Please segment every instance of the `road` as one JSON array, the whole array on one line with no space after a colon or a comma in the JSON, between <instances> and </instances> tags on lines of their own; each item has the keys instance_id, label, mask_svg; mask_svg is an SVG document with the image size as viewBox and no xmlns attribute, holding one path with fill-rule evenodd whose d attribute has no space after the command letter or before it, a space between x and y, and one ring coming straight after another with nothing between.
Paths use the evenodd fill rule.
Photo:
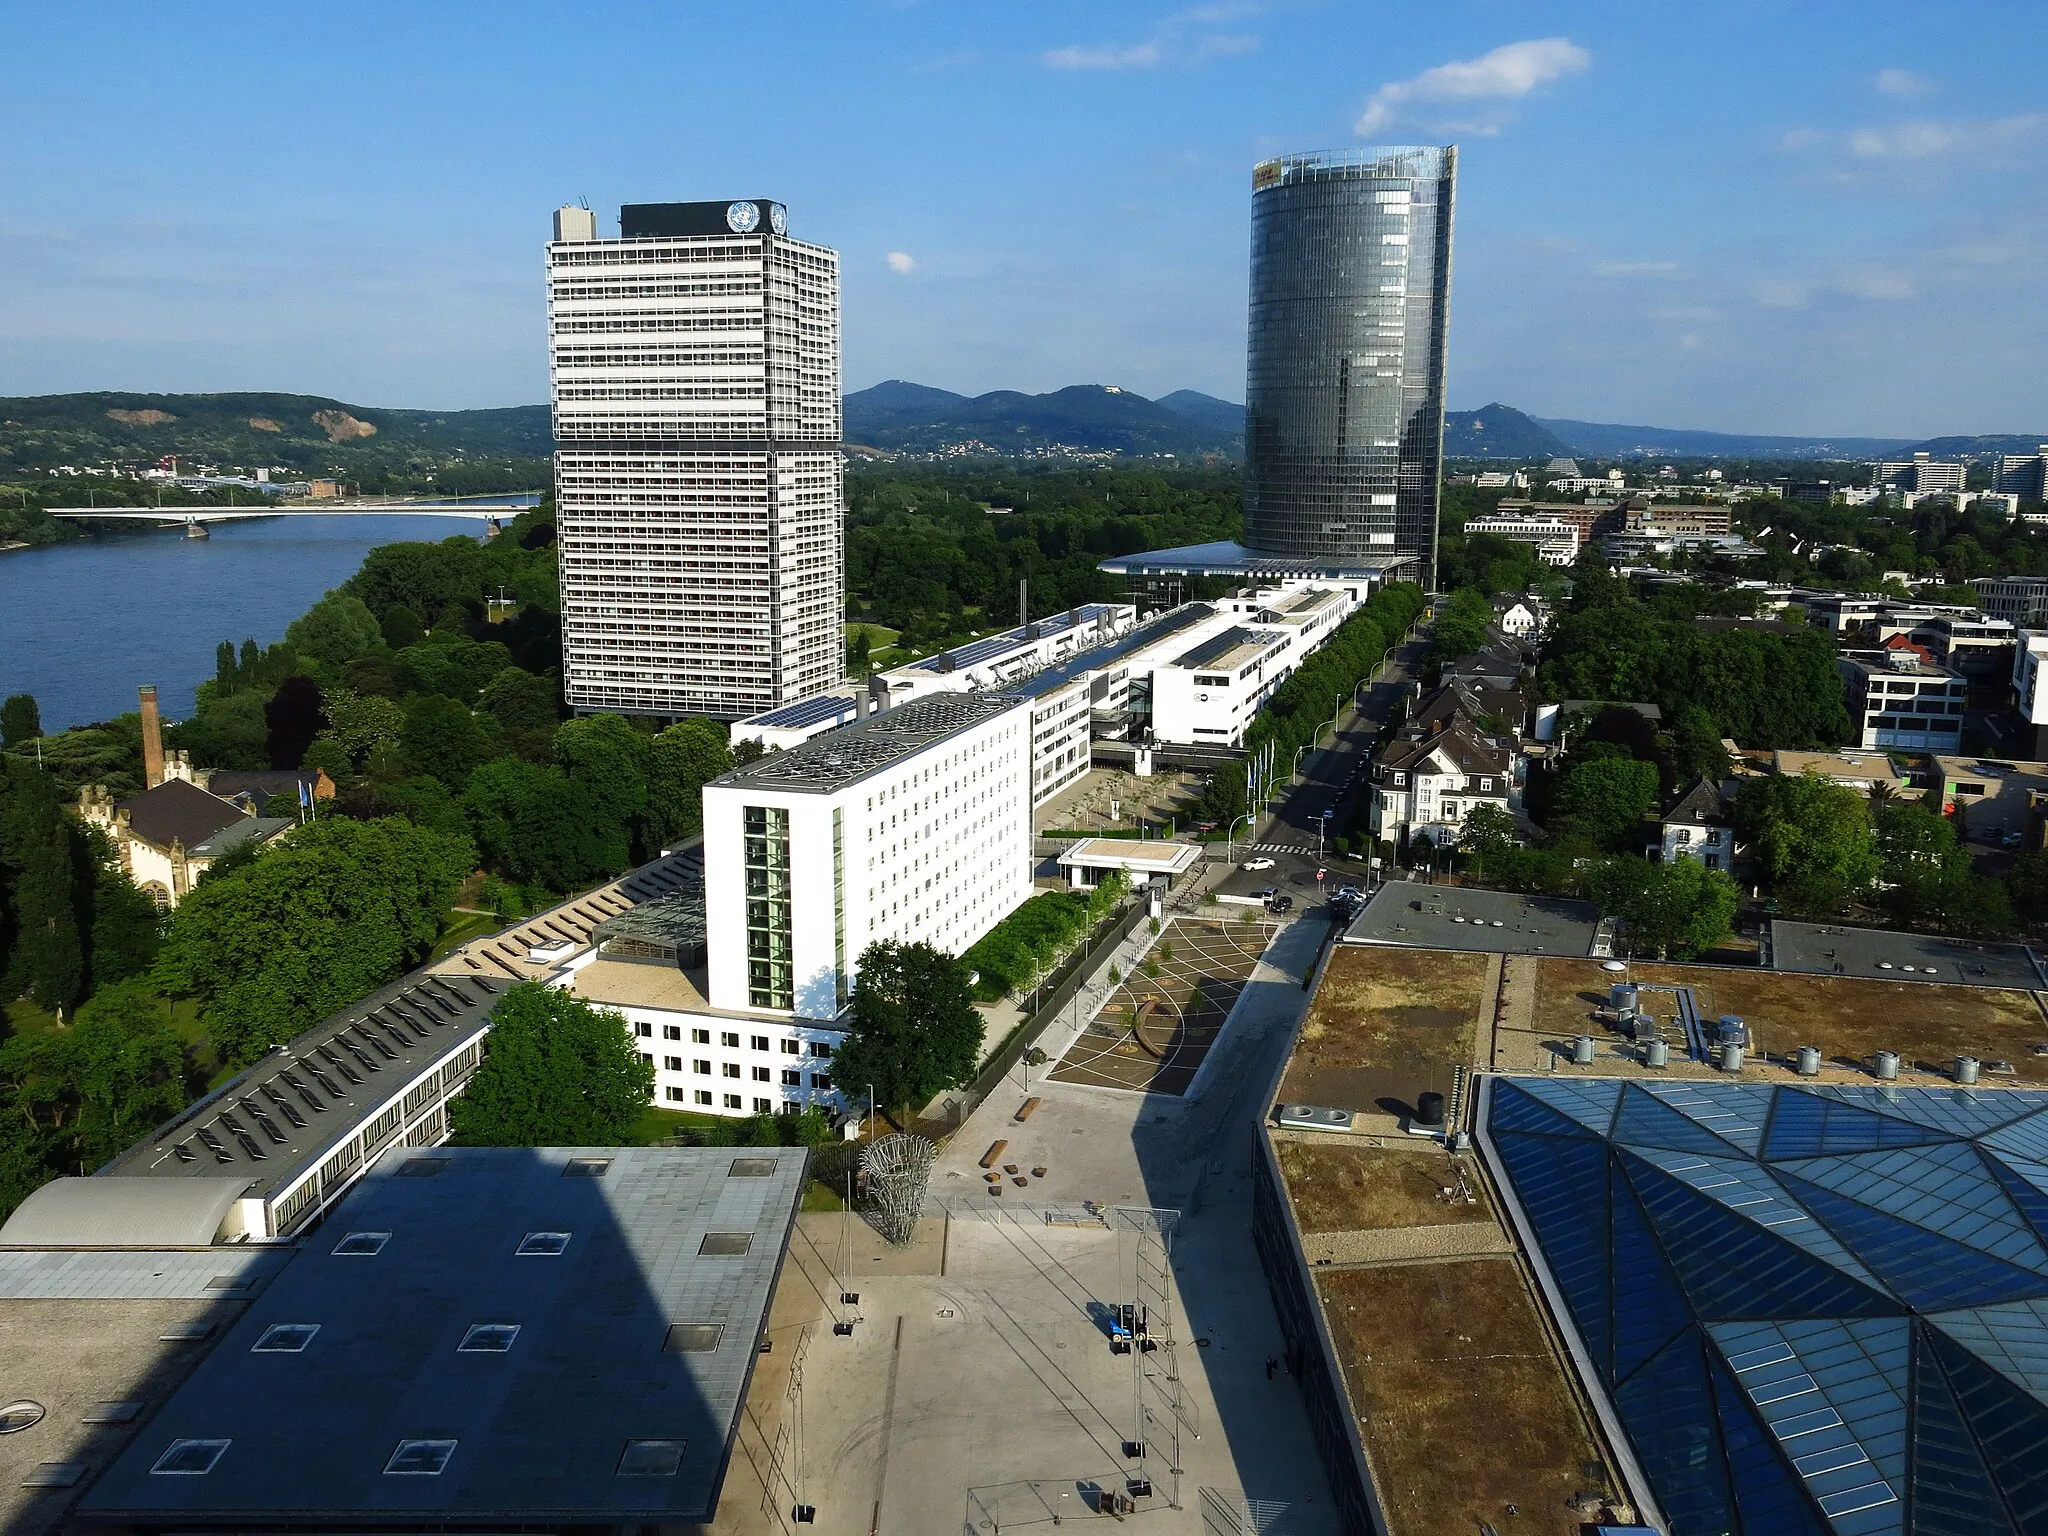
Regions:
<instances>
[{"instance_id":1,"label":"road","mask_svg":"<svg viewBox=\"0 0 2048 1536\"><path fill-rule=\"evenodd\" d=\"M1340 719L1332 744L1303 754L1301 776L1288 788L1249 846L1240 838L1234 853L1240 866L1247 858L1272 857L1275 867L1254 873L1235 869L1217 888L1236 895L1274 886L1295 896L1298 910L1319 901L1317 869L1325 870L1324 886L1365 885L1368 869L1364 861L1317 854L1318 830L1325 811L1335 811L1331 824L1341 826L1370 791L1365 770L1375 740L1409 684L1419 679L1429 643L1426 635L1417 633L1396 648L1367 690L1363 706L1349 708Z\"/></svg>"}]
</instances>

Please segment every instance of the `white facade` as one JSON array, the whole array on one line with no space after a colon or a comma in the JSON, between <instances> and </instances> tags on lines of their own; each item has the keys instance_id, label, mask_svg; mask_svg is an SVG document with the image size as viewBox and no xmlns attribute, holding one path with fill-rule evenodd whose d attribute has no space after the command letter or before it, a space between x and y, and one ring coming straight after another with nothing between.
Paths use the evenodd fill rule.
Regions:
<instances>
[{"instance_id":1,"label":"white facade","mask_svg":"<svg viewBox=\"0 0 2048 1536\"><path fill-rule=\"evenodd\" d=\"M1469 535L1480 534L1533 545L1541 562L1559 566L1569 566L1577 559L1580 540L1577 525L1557 520L1493 516L1467 519L1464 530Z\"/></svg>"},{"instance_id":2,"label":"white facade","mask_svg":"<svg viewBox=\"0 0 2048 1536\"><path fill-rule=\"evenodd\" d=\"M844 1103L843 1085L835 1085L831 1076L833 1055L844 1034L813 1025L747 1020L653 1008L614 1005L626 1017L640 1051L656 1069L654 1101L661 1108L728 1115L781 1113Z\"/></svg>"},{"instance_id":3,"label":"white facade","mask_svg":"<svg viewBox=\"0 0 2048 1536\"><path fill-rule=\"evenodd\" d=\"M551 388L554 416L565 689L572 708L661 715L747 716L829 690L842 676L843 557L838 255L789 237L780 204L744 200L729 203L649 205L622 211L623 238L599 240L587 210L563 209L547 251Z\"/></svg>"},{"instance_id":4,"label":"white facade","mask_svg":"<svg viewBox=\"0 0 2048 1536\"><path fill-rule=\"evenodd\" d=\"M783 1020L832 1021L845 1006L863 949L875 941L922 942L957 955L1032 894L1029 711L1010 698L953 694L907 704L729 773L703 790L708 1002L712 1010Z\"/></svg>"},{"instance_id":5,"label":"white facade","mask_svg":"<svg viewBox=\"0 0 2048 1536\"><path fill-rule=\"evenodd\" d=\"M2048 631L2022 629L2017 632L2012 680L2015 702L2022 720L2032 726L2048 725L2048 688L2043 687L2043 664L2048 658Z\"/></svg>"},{"instance_id":6,"label":"white facade","mask_svg":"<svg viewBox=\"0 0 2048 1536\"><path fill-rule=\"evenodd\" d=\"M1860 748L1908 748L1939 753L1959 752L1968 692L1967 680L1947 669L1920 663L1910 652L1844 656L1836 662L1845 682L1847 706Z\"/></svg>"}]
</instances>

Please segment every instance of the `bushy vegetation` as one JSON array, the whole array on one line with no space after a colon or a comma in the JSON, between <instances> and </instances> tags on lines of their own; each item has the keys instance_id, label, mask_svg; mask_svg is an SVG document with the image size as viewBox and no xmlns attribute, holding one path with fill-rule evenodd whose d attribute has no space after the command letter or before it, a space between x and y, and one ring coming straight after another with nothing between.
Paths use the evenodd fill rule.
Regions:
<instances>
[{"instance_id":1,"label":"bushy vegetation","mask_svg":"<svg viewBox=\"0 0 2048 1536\"><path fill-rule=\"evenodd\" d=\"M655 1086L653 1062L638 1051L622 1016L570 994L534 983L521 983L511 988L494 1008L483 1060L450 1110L455 1141L461 1145L515 1147L628 1145Z\"/></svg>"},{"instance_id":2,"label":"bushy vegetation","mask_svg":"<svg viewBox=\"0 0 2048 1536\"><path fill-rule=\"evenodd\" d=\"M972 984L975 998L990 1002L1031 986L1081 937L1113 909L1129 888L1124 876L1114 872L1092 890L1040 892L1018 907L965 952L961 960L976 979Z\"/></svg>"}]
</instances>

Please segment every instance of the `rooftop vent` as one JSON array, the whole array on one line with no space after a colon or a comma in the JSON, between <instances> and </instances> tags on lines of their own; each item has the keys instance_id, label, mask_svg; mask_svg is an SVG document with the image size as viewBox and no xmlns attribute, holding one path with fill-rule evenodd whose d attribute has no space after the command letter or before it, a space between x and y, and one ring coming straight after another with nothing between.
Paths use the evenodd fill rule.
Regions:
<instances>
[{"instance_id":1,"label":"rooftop vent","mask_svg":"<svg viewBox=\"0 0 2048 1536\"><path fill-rule=\"evenodd\" d=\"M397 1169L395 1177L424 1178L437 1176L449 1166L451 1158L422 1156L410 1158Z\"/></svg>"},{"instance_id":2,"label":"rooftop vent","mask_svg":"<svg viewBox=\"0 0 2048 1536\"><path fill-rule=\"evenodd\" d=\"M704 1235L698 1251L700 1256L744 1256L750 1251L752 1232L709 1232Z\"/></svg>"},{"instance_id":3,"label":"rooftop vent","mask_svg":"<svg viewBox=\"0 0 2048 1536\"><path fill-rule=\"evenodd\" d=\"M729 1177L771 1177L777 1169L777 1159L770 1157L743 1157L734 1159L729 1170Z\"/></svg>"},{"instance_id":4,"label":"rooftop vent","mask_svg":"<svg viewBox=\"0 0 2048 1536\"><path fill-rule=\"evenodd\" d=\"M617 1476L676 1476L687 1442L682 1440L633 1440L627 1442L617 1468Z\"/></svg>"},{"instance_id":5,"label":"rooftop vent","mask_svg":"<svg viewBox=\"0 0 2048 1536\"><path fill-rule=\"evenodd\" d=\"M718 1350L725 1325L714 1323L674 1323L669 1326L664 1343L664 1352L697 1353L710 1353Z\"/></svg>"},{"instance_id":6,"label":"rooftop vent","mask_svg":"<svg viewBox=\"0 0 2048 1536\"><path fill-rule=\"evenodd\" d=\"M1283 1128L1330 1130L1349 1130L1352 1124L1353 1113L1339 1108L1297 1104L1288 1104L1281 1107L1279 1119Z\"/></svg>"},{"instance_id":7,"label":"rooftop vent","mask_svg":"<svg viewBox=\"0 0 2048 1536\"><path fill-rule=\"evenodd\" d=\"M568 1160L562 1171L562 1177L579 1178L603 1178L612 1164L612 1158L576 1157Z\"/></svg>"}]
</instances>

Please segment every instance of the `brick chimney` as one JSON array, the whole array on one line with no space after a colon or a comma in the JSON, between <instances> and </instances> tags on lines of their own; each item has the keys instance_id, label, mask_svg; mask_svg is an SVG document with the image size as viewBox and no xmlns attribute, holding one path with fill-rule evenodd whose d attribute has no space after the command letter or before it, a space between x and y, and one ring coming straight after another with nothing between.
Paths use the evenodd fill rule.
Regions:
<instances>
[{"instance_id":1,"label":"brick chimney","mask_svg":"<svg viewBox=\"0 0 2048 1536\"><path fill-rule=\"evenodd\" d=\"M140 685L139 690L143 762L147 789L153 789L164 781L164 755L156 685Z\"/></svg>"}]
</instances>

